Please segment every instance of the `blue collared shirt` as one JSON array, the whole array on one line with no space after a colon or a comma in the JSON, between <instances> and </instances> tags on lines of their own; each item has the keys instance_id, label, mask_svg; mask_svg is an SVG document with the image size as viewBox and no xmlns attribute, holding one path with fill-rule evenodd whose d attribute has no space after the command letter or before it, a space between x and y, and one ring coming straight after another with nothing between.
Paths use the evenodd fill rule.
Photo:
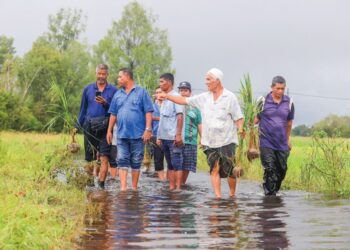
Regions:
<instances>
[{"instance_id":1,"label":"blue collared shirt","mask_svg":"<svg viewBox=\"0 0 350 250\"><path fill-rule=\"evenodd\" d=\"M100 104L95 101L95 94L98 89L96 82L90 84L85 87L83 93L80 107L80 111L78 121L78 126L82 127L84 123L86 118L91 118L105 116L109 116L108 111L111 102L113 97L117 90L118 89L114 86L108 83L102 93L102 97L106 100L107 104L103 105Z\"/></svg>"},{"instance_id":2,"label":"blue collared shirt","mask_svg":"<svg viewBox=\"0 0 350 250\"><path fill-rule=\"evenodd\" d=\"M127 94L124 89L120 89L114 96L108 112L113 115L117 117L117 138L126 139L138 139L142 137L145 130L146 124L146 119L145 115L149 112L153 112L153 105L150 96L147 91L143 88L135 84L134 88Z\"/></svg>"},{"instance_id":3,"label":"blue collared shirt","mask_svg":"<svg viewBox=\"0 0 350 250\"><path fill-rule=\"evenodd\" d=\"M175 136L177 131L177 115L181 113L183 113L183 106L181 105L175 104L175 103L168 100L164 100L162 103L160 110L160 120L158 129L157 136L158 139L167 140L175 140ZM176 96L181 96L174 90L173 90L167 94L171 95Z\"/></svg>"}]
</instances>

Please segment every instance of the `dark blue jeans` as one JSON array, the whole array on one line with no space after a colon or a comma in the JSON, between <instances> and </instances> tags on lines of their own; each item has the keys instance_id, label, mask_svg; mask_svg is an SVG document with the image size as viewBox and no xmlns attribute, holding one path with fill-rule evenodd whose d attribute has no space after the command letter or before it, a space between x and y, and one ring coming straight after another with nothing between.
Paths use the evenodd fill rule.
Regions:
<instances>
[{"instance_id":1,"label":"dark blue jeans","mask_svg":"<svg viewBox=\"0 0 350 250\"><path fill-rule=\"evenodd\" d=\"M173 170L177 171L179 170L183 170L183 146L179 147L175 146L174 141L175 140L162 140L162 150L166 159L168 167L168 170Z\"/></svg>"},{"instance_id":2,"label":"dark blue jeans","mask_svg":"<svg viewBox=\"0 0 350 250\"><path fill-rule=\"evenodd\" d=\"M117 141L117 162L118 168L123 169L127 169L130 167L134 170L139 170L141 166L144 155L144 144L142 139L126 139L118 138Z\"/></svg>"}]
</instances>

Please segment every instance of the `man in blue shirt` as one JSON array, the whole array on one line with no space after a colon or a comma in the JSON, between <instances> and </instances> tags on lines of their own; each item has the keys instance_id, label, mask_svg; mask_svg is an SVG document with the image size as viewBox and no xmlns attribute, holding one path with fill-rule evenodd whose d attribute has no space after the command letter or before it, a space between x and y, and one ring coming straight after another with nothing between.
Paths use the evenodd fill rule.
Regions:
<instances>
[{"instance_id":1,"label":"man in blue shirt","mask_svg":"<svg viewBox=\"0 0 350 250\"><path fill-rule=\"evenodd\" d=\"M182 136L183 120L183 107L168 100L163 100L160 111L160 121L157 134L157 145L161 146L165 156L167 163L168 170L167 175L169 179L169 186L171 190L175 189L179 191L181 189L183 170L183 145L184 145ZM173 88L174 80L174 76L170 73L166 73L161 75L159 81L162 91L172 96L180 96Z\"/></svg>"},{"instance_id":2,"label":"man in blue shirt","mask_svg":"<svg viewBox=\"0 0 350 250\"><path fill-rule=\"evenodd\" d=\"M96 82L90 84L84 88L82 97L78 122L76 126L78 128L83 128L84 132L84 138L85 160L89 162L96 160L97 151L99 152L101 161L101 170L99 174L99 186L104 189L104 181L105 181L108 169L108 164L110 153L110 147L107 142L106 139L107 128L109 115L108 110L113 97L117 90L115 87L107 83L108 71L108 66L105 64L99 64L96 69Z\"/></svg>"},{"instance_id":3,"label":"man in blue shirt","mask_svg":"<svg viewBox=\"0 0 350 250\"><path fill-rule=\"evenodd\" d=\"M131 167L132 171L132 189L136 191L140 172L140 169L144 154L144 143L148 143L152 135L152 127L151 129L153 107L151 98L146 90L134 83L132 70L125 68L119 70L118 77L118 83L121 88L114 96L108 112L111 114L107 134L107 141L110 145L112 141L112 133L115 122L117 124L117 154L119 174L121 186L121 190L124 191L127 189L127 180L128 168Z\"/></svg>"},{"instance_id":4,"label":"man in blue shirt","mask_svg":"<svg viewBox=\"0 0 350 250\"><path fill-rule=\"evenodd\" d=\"M282 76L277 76L272 79L271 92L262 100L262 110L256 119L256 123L259 123L260 137L260 154L261 160L264 170L264 177L263 186L265 195L276 195L280 188L287 171L287 161L291 148L291 143L290 138L291 134L292 122L294 118L294 105L291 98L285 95L286 81Z\"/></svg>"}]
</instances>

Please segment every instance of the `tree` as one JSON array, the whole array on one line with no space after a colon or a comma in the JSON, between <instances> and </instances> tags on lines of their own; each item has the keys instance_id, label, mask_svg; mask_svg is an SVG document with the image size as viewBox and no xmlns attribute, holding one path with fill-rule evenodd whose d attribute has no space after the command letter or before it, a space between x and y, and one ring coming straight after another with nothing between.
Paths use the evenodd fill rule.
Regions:
<instances>
[{"instance_id":1,"label":"tree","mask_svg":"<svg viewBox=\"0 0 350 250\"><path fill-rule=\"evenodd\" d=\"M312 132L311 128L303 124L303 125L296 126L296 127L292 129L292 134L295 136L305 136L303 137L311 136Z\"/></svg>"},{"instance_id":2,"label":"tree","mask_svg":"<svg viewBox=\"0 0 350 250\"><path fill-rule=\"evenodd\" d=\"M135 80L140 84L144 86L148 89L154 89L158 84L158 79L160 74L171 70L172 54L167 38L167 31L155 27L156 18L141 5L138 2L134 1L126 5L123 11L121 19L117 22L113 21L111 29L108 30L107 34L94 48L96 64L103 62L108 64L111 69L110 75L115 75L120 67L127 67L134 71Z\"/></svg>"},{"instance_id":3,"label":"tree","mask_svg":"<svg viewBox=\"0 0 350 250\"><path fill-rule=\"evenodd\" d=\"M329 136L338 136L343 137L350 138L350 116L344 116L330 115L325 118L317 123L313 125L312 130L313 132L318 131L323 131Z\"/></svg>"},{"instance_id":4,"label":"tree","mask_svg":"<svg viewBox=\"0 0 350 250\"><path fill-rule=\"evenodd\" d=\"M2 35L1 37L0 35L0 70L2 69L3 65L7 59L12 59L14 56L15 52L16 52L14 47L13 46L14 39L11 37L7 37Z\"/></svg>"},{"instance_id":5,"label":"tree","mask_svg":"<svg viewBox=\"0 0 350 250\"><path fill-rule=\"evenodd\" d=\"M9 38L5 36L0 36L0 87L6 90L7 91L12 91L14 88L16 65L16 64L14 56L16 51L13 45L14 39L10 37L11 38Z\"/></svg>"},{"instance_id":6,"label":"tree","mask_svg":"<svg viewBox=\"0 0 350 250\"><path fill-rule=\"evenodd\" d=\"M67 50L71 42L78 40L80 35L85 29L85 22L82 22L82 10L73 9L65 9L61 8L55 15L49 15L49 30L44 36L49 43L59 50L63 51ZM86 22L86 16L85 19Z\"/></svg>"}]
</instances>

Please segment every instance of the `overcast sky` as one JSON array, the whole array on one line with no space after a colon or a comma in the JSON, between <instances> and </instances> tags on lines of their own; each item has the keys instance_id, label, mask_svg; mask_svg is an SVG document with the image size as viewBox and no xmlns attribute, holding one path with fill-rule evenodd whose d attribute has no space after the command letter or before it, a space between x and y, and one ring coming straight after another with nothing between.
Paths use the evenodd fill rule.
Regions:
<instances>
[{"instance_id":1,"label":"overcast sky","mask_svg":"<svg viewBox=\"0 0 350 250\"><path fill-rule=\"evenodd\" d=\"M205 73L212 67L220 68L224 73L224 86L232 91L238 91L240 81L245 73L250 73L256 95L269 92L271 79L276 75L282 75L286 78L288 88L296 107L295 124L311 124L330 114L350 115L350 1L324 0L244 0L240 1L228 0L139 0L158 17L157 26L168 31L169 40L173 53L173 66L176 70L175 83L185 80L192 82L196 94L205 90L204 79ZM61 8L80 8L88 18L86 30L82 37L91 45L95 44L105 35L113 20L119 20L123 7L130 1L122 0L14 0L0 0L0 35L13 36L18 55L22 55L28 51L37 37L47 30L48 15L54 14Z\"/></svg>"}]
</instances>

